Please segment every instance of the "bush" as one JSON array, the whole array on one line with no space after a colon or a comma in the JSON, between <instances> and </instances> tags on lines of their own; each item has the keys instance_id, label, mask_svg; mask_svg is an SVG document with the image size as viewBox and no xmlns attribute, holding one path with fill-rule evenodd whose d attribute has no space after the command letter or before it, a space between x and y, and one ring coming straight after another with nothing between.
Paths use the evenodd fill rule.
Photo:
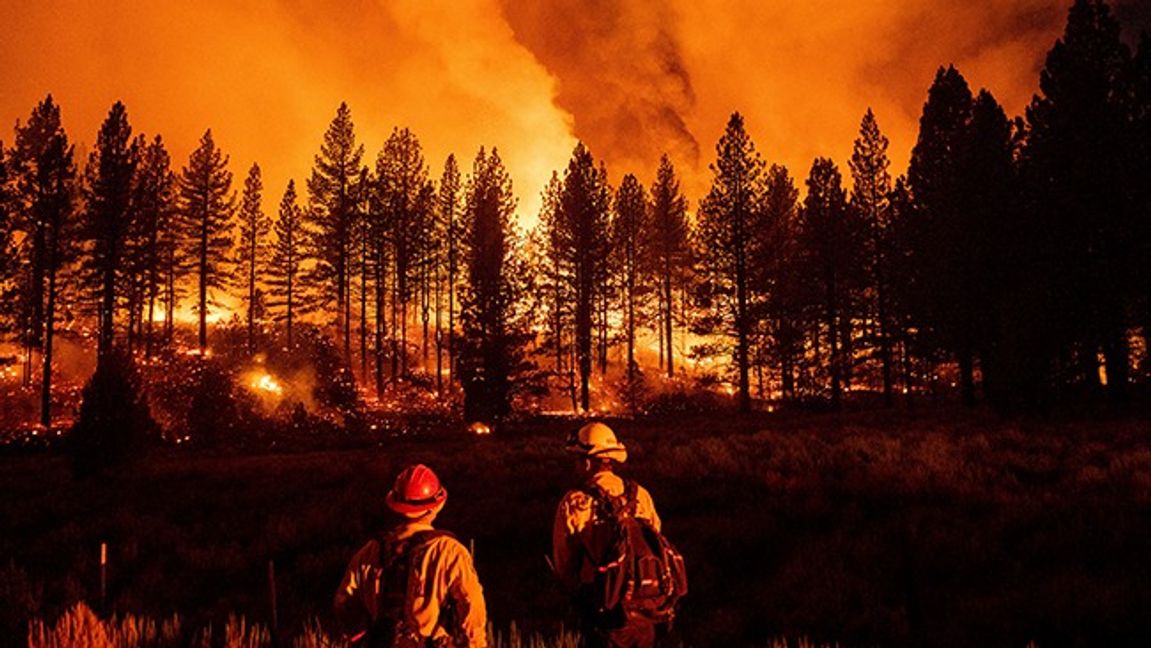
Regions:
<instances>
[{"instance_id":1,"label":"bush","mask_svg":"<svg viewBox=\"0 0 1151 648\"><path fill-rule=\"evenodd\" d=\"M140 387L139 377L132 358L119 350L113 350L98 362L96 370L84 389L78 420L68 435L75 473L82 476L99 473L112 466L121 465L139 457L158 437L158 427L153 419Z\"/></svg>"}]
</instances>

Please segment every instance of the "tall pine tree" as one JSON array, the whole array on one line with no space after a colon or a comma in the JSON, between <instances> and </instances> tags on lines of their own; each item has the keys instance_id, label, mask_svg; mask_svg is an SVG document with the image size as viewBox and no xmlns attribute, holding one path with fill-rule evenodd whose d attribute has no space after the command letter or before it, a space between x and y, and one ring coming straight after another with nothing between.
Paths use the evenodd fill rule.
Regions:
<instances>
[{"instance_id":1,"label":"tall pine tree","mask_svg":"<svg viewBox=\"0 0 1151 648\"><path fill-rule=\"evenodd\" d=\"M699 231L704 253L710 262L701 266L713 307L713 318L705 328L734 338L733 361L738 373L738 395L740 412L749 412L751 408L749 373L751 337L754 328L751 285L755 226L762 188L761 176L764 164L745 129L743 117L738 113L733 113L716 147L717 160L709 167L714 177L709 193L701 203Z\"/></svg>"},{"instance_id":2,"label":"tall pine tree","mask_svg":"<svg viewBox=\"0 0 1151 648\"><path fill-rule=\"evenodd\" d=\"M59 108L49 96L36 107L25 126L17 125L15 149L10 162L17 183L9 187L15 195L7 196L5 207L17 213L13 229L23 234L26 253L32 256L19 280L23 285L24 337L27 350L26 378L30 381L32 346L39 346L42 362L40 423L48 429L52 422L51 403L53 348L61 272L71 260L75 235L73 215L76 192L76 172L73 160L73 150L61 125Z\"/></svg>"},{"instance_id":3,"label":"tall pine tree","mask_svg":"<svg viewBox=\"0 0 1151 648\"><path fill-rule=\"evenodd\" d=\"M98 349L101 357L111 350L114 338L115 316L118 304L119 275L123 272L127 238L131 228L131 190L139 153L133 144L125 106L118 101L113 106L99 131L95 150L91 153L87 167L87 210L85 215L84 234L90 248L85 263L88 282L96 300L99 317Z\"/></svg>"},{"instance_id":4,"label":"tall pine tree","mask_svg":"<svg viewBox=\"0 0 1151 648\"><path fill-rule=\"evenodd\" d=\"M657 276L659 313L657 320L658 336L661 342L660 359L669 377L675 375L675 362L674 329L676 317L676 293L682 294L690 276L692 260L691 256L690 223L687 218L687 201L680 189L679 181L669 157L665 153L661 158L655 182L651 189L652 215L648 223L649 230L646 235L649 265Z\"/></svg>"},{"instance_id":5,"label":"tall pine tree","mask_svg":"<svg viewBox=\"0 0 1151 648\"><path fill-rule=\"evenodd\" d=\"M229 158L216 146L209 128L201 138L199 147L192 153L188 165L183 168L179 180L180 204L185 243L189 256L192 260L197 281L198 346L201 355L207 351L207 323L210 291L225 287L227 269L224 265L232 244L231 229L236 196L231 191L232 173L227 169Z\"/></svg>"},{"instance_id":6,"label":"tall pine tree","mask_svg":"<svg viewBox=\"0 0 1151 648\"><path fill-rule=\"evenodd\" d=\"M276 319L285 322L286 347L290 352L294 347L294 323L300 299L300 270L307 246L303 212L299 205L294 180L290 180L281 200L277 218L273 226L275 237L272 247L267 282L269 289L268 307L274 311Z\"/></svg>"},{"instance_id":7,"label":"tall pine tree","mask_svg":"<svg viewBox=\"0 0 1151 648\"><path fill-rule=\"evenodd\" d=\"M260 288L261 280L260 275L265 267L268 246L266 241L270 228L270 222L262 210L262 193L263 187L260 168L255 162L250 169L244 185L239 212L239 243L237 249L236 263L239 271L236 275L238 280L234 287L242 290L247 333L246 340L249 353L255 352L255 321L262 316L263 304L263 294Z\"/></svg>"},{"instance_id":8,"label":"tall pine tree","mask_svg":"<svg viewBox=\"0 0 1151 648\"><path fill-rule=\"evenodd\" d=\"M338 336L342 343L345 360L349 360L351 345L351 297L356 209L356 190L354 186L360 175L364 148L356 143L350 108L343 101L326 132L307 184L310 208L306 212L313 234L310 256L316 260L310 278L317 289L315 308L320 309L335 309Z\"/></svg>"},{"instance_id":9,"label":"tall pine tree","mask_svg":"<svg viewBox=\"0 0 1151 648\"><path fill-rule=\"evenodd\" d=\"M522 304L527 290L526 273L518 256L513 224L515 204L511 181L495 149L488 155L481 149L476 158L468 185L464 217L465 265L467 284L461 296L461 327L459 374L465 397L464 406L465 417L471 421L500 421L510 413L513 396L527 383L521 377L532 368L525 355L525 347L531 336Z\"/></svg>"}]
</instances>

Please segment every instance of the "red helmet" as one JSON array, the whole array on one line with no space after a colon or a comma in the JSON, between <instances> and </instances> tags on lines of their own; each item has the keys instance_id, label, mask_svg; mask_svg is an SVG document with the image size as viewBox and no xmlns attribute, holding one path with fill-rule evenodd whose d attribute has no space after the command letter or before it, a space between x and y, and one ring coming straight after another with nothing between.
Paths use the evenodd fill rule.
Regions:
<instances>
[{"instance_id":1,"label":"red helmet","mask_svg":"<svg viewBox=\"0 0 1151 648\"><path fill-rule=\"evenodd\" d=\"M436 474L429 468L421 464L406 467L397 477L391 491L387 494L386 503L395 512L411 517L417 517L441 505L446 501L447 491L442 486Z\"/></svg>"}]
</instances>

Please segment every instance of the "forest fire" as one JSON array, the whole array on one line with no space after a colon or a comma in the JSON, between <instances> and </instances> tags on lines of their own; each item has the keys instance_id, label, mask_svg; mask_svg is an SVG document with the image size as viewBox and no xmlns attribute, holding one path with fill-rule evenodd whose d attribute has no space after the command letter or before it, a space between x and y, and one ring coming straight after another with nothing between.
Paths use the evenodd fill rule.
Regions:
<instances>
[{"instance_id":1,"label":"forest fire","mask_svg":"<svg viewBox=\"0 0 1151 648\"><path fill-rule=\"evenodd\" d=\"M284 390L283 387L272 375L265 373L261 373L256 375L249 381L249 385L256 390L278 396L282 395Z\"/></svg>"}]
</instances>

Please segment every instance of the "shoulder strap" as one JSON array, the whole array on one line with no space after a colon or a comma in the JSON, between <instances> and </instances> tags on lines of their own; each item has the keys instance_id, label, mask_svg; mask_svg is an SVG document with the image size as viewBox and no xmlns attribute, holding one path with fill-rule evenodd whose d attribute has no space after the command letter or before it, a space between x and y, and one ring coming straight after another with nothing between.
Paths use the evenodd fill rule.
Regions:
<instances>
[{"instance_id":1,"label":"shoulder strap","mask_svg":"<svg viewBox=\"0 0 1151 648\"><path fill-rule=\"evenodd\" d=\"M638 501L638 483L630 479L624 479L624 489L625 505L628 513L631 517L635 517L637 511Z\"/></svg>"}]
</instances>

